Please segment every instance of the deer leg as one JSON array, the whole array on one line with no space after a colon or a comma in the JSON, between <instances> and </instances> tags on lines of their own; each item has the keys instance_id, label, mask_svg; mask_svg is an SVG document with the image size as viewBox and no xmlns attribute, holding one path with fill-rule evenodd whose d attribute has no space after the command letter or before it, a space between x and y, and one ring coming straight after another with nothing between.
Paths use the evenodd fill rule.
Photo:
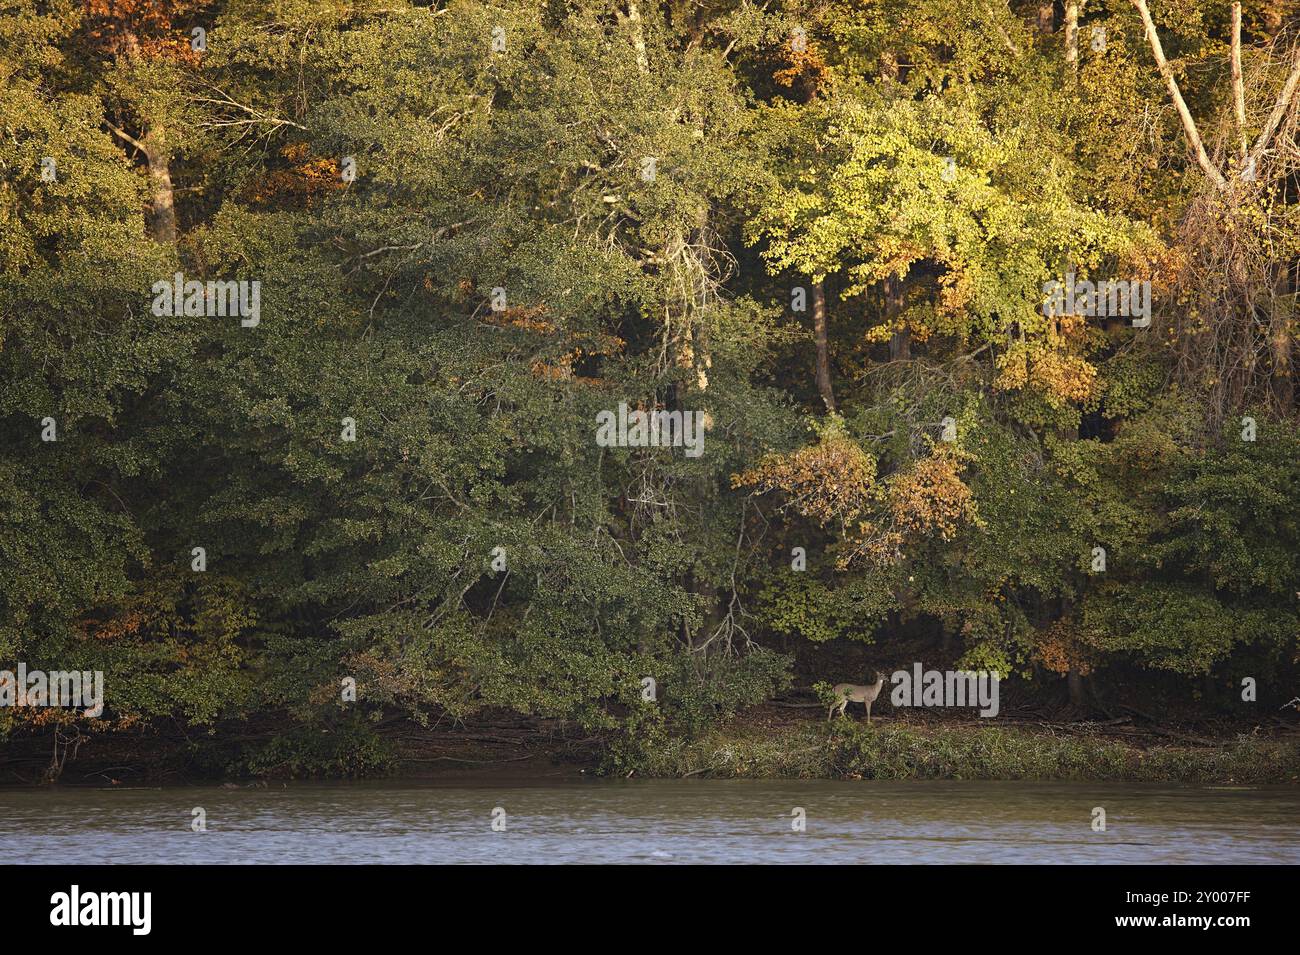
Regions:
<instances>
[{"instance_id":1,"label":"deer leg","mask_svg":"<svg viewBox=\"0 0 1300 955\"><path fill-rule=\"evenodd\" d=\"M871 719L871 707L872 703L868 700L866 703L867 720L867 724L870 725Z\"/></svg>"}]
</instances>

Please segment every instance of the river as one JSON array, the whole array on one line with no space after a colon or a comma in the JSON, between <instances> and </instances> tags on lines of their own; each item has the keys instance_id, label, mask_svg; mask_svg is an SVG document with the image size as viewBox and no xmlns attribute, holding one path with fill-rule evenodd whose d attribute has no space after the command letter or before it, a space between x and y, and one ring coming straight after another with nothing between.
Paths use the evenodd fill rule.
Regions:
<instances>
[{"instance_id":1,"label":"river","mask_svg":"<svg viewBox=\"0 0 1300 955\"><path fill-rule=\"evenodd\" d=\"M1082 783L680 780L524 780L495 778L446 782L273 783L263 789L217 787L0 789L0 836L8 862L125 863L1079 863L1300 863L1300 789L1292 787L1181 787ZM1093 829L1096 807L1105 809L1105 832Z\"/></svg>"}]
</instances>

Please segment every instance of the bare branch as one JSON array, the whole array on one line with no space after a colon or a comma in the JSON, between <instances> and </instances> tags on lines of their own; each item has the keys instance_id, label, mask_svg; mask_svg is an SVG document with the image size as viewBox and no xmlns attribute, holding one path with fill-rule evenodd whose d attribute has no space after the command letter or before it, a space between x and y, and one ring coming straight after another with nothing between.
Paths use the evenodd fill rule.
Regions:
<instances>
[{"instance_id":1,"label":"bare branch","mask_svg":"<svg viewBox=\"0 0 1300 955\"><path fill-rule=\"evenodd\" d=\"M148 154L149 150L143 143L128 134L109 121L105 120L105 124L112 132L143 153Z\"/></svg>"},{"instance_id":2,"label":"bare branch","mask_svg":"<svg viewBox=\"0 0 1300 955\"><path fill-rule=\"evenodd\" d=\"M995 11L991 5L985 3L983 10L989 23L1001 39L1006 48L1014 57L1019 58L1022 52L1018 46L1012 40L1002 25L996 22L997 19Z\"/></svg>"},{"instance_id":3,"label":"bare branch","mask_svg":"<svg viewBox=\"0 0 1300 955\"><path fill-rule=\"evenodd\" d=\"M1195 155L1199 166L1218 188L1225 189L1227 184L1223 175L1211 161L1206 151L1195 122L1183 97L1165 55L1149 10L1145 0L1130 0L1143 18L1145 32L1160 73L1165 81L1180 117L1189 146Z\"/></svg>"},{"instance_id":4,"label":"bare branch","mask_svg":"<svg viewBox=\"0 0 1300 955\"><path fill-rule=\"evenodd\" d=\"M207 83L208 87L216 93L219 98L203 97L195 97L195 102L220 107L232 107L253 118L248 120L216 120L204 122L198 125L209 128L239 125L267 125L273 128L288 126L304 131L305 127L293 121L276 117L239 102L213 83Z\"/></svg>"},{"instance_id":5,"label":"bare branch","mask_svg":"<svg viewBox=\"0 0 1300 955\"><path fill-rule=\"evenodd\" d=\"M1281 123L1293 101L1297 87L1300 83L1300 42L1295 45L1293 68L1274 105L1273 109L1250 154L1250 160L1257 162L1268 147L1273 136Z\"/></svg>"}]
</instances>

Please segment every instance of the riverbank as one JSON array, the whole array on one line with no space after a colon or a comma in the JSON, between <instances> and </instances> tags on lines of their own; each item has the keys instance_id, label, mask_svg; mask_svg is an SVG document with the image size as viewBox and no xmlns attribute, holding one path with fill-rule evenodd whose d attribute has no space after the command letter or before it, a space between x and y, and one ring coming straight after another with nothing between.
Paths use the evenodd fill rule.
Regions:
<instances>
[{"instance_id":1,"label":"riverbank","mask_svg":"<svg viewBox=\"0 0 1300 955\"><path fill-rule=\"evenodd\" d=\"M1162 725L1123 720L1092 721L915 719L826 720L818 708L787 709L771 704L754 708L695 737L651 727L634 740L581 734L568 724L503 714L466 723L426 727L397 718L365 730L358 725L277 734L271 726L221 726L207 741L180 735L164 726L78 737L74 753L65 748L59 783L97 786L168 785L208 780L258 786L269 780L339 778L452 779L461 774L489 772L556 779L590 776L673 778L1105 781L1231 784L1300 784L1300 722L1275 720L1266 725ZM49 783L50 746L46 735L6 739L0 753L0 784Z\"/></svg>"},{"instance_id":2,"label":"riverbank","mask_svg":"<svg viewBox=\"0 0 1300 955\"><path fill-rule=\"evenodd\" d=\"M1161 743L1146 745L1118 740L1085 726L875 725L841 722L830 725L808 722L756 728L737 723L690 740L677 740L624 761L627 772L654 777L893 779L1175 782L1234 784L1300 783L1300 738L1293 734L1266 737L1243 735L1206 744Z\"/></svg>"}]
</instances>

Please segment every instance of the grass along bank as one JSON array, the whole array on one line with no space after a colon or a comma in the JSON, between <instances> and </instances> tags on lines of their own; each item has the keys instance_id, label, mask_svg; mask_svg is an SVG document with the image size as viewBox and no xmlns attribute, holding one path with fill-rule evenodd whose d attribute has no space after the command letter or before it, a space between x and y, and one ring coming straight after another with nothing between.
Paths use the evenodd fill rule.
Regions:
<instances>
[{"instance_id":1,"label":"grass along bank","mask_svg":"<svg viewBox=\"0 0 1300 955\"><path fill-rule=\"evenodd\" d=\"M515 777L561 778L587 773L664 778L1040 780L1256 784L1300 782L1300 732L1294 724L1178 727L1030 721L924 721L827 719L762 705L694 735L651 723L630 737L593 736L561 721L522 719L506 714L432 728L396 718L375 728L352 720L312 733L280 732L265 724L226 725L214 739L189 739L165 726L86 735L58 774L49 776L49 735L27 733L5 740L6 766L0 785L59 781L72 784L152 785L199 780L274 780L310 778L444 778L459 774L499 771ZM1190 729L1211 735L1189 736Z\"/></svg>"},{"instance_id":2,"label":"grass along bank","mask_svg":"<svg viewBox=\"0 0 1300 955\"><path fill-rule=\"evenodd\" d=\"M736 722L692 740L673 739L612 758L610 771L662 777L904 779L1063 780L1228 783L1292 783L1300 781L1300 741L1293 736L1278 738L1236 737L1211 746L1165 745L1142 746L1089 732L963 724L943 726L901 727L837 721L833 724L803 722L774 727L755 727Z\"/></svg>"}]
</instances>

